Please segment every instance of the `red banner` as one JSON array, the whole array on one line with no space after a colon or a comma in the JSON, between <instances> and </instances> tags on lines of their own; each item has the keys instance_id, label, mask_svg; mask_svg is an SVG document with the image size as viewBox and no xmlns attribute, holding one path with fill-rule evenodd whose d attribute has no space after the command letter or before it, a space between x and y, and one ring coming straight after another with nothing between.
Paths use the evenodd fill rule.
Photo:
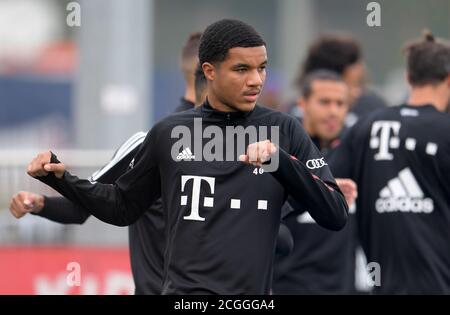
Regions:
<instances>
[{"instance_id":1,"label":"red banner","mask_svg":"<svg viewBox=\"0 0 450 315\"><path fill-rule=\"evenodd\" d=\"M134 294L134 285L131 273L129 259L129 253L127 248L118 248L90 247L86 248L74 247L50 247L35 246L31 247L0 247L0 294L28 294L87 295L103 295Z\"/></svg>"}]
</instances>

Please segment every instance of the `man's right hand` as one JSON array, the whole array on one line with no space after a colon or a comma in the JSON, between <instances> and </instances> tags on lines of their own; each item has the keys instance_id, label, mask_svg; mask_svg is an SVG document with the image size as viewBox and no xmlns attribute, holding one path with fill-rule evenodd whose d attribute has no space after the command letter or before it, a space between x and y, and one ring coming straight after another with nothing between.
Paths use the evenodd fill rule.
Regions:
<instances>
[{"instance_id":1,"label":"man's right hand","mask_svg":"<svg viewBox=\"0 0 450 315\"><path fill-rule=\"evenodd\" d=\"M52 155L50 151L46 151L38 154L29 164L28 167L27 172L30 176L35 177L39 177L48 175L48 172L53 172L57 178L62 178L65 171L65 165L62 163L54 164L56 163L51 163L51 157Z\"/></svg>"},{"instance_id":2,"label":"man's right hand","mask_svg":"<svg viewBox=\"0 0 450 315\"><path fill-rule=\"evenodd\" d=\"M339 178L335 178L336 182L339 187L344 195L344 196L349 207L353 206L352 205L355 201L358 195L358 189L356 183L352 180L347 178L345 179Z\"/></svg>"},{"instance_id":3,"label":"man's right hand","mask_svg":"<svg viewBox=\"0 0 450 315\"><path fill-rule=\"evenodd\" d=\"M12 215L18 219L22 217L26 214L31 212L35 213L39 213L43 209L44 205L44 196L36 194L29 192L21 191L12 197L9 208Z\"/></svg>"}]
</instances>

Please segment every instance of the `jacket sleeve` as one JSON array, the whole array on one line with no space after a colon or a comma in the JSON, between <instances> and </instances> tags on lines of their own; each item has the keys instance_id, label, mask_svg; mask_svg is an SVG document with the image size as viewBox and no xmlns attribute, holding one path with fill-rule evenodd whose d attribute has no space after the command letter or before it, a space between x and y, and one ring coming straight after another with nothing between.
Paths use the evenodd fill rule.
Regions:
<instances>
[{"instance_id":1,"label":"jacket sleeve","mask_svg":"<svg viewBox=\"0 0 450 315\"><path fill-rule=\"evenodd\" d=\"M354 171L355 166L356 162L356 152L354 152L352 142L357 125L355 125L349 130L347 132L333 152L329 157L329 162L330 168L335 178L349 178L355 180Z\"/></svg>"},{"instance_id":2,"label":"jacket sleeve","mask_svg":"<svg viewBox=\"0 0 450 315\"><path fill-rule=\"evenodd\" d=\"M125 173L132 159L136 154L143 141L144 133L136 133L117 150L109 162L103 167L94 173L91 177L91 179L105 184L113 184L121 175ZM88 210L72 202L64 197L50 197L44 196L44 207L37 215L58 223L67 224L82 224L91 216Z\"/></svg>"},{"instance_id":3,"label":"jacket sleeve","mask_svg":"<svg viewBox=\"0 0 450 315\"><path fill-rule=\"evenodd\" d=\"M35 215L45 218L58 223L67 224L82 224L88 219L90 215L88 211L82 207L78 206L66 198L64 197L50 197L44 196L44 206L42 210Z\"/></svg>"},{"instance_id":4,"label":"jacket sleeve","mask_svg":"<svg viewBox=\"0 0 450 315\"><path fill-rule=\"evenodd\" d=\"M279 157L279 165L277 170L271 173L285 188L290 197L290 202L294 209L304 209L308 211L313 219L320 225L325 228L336 231L342 229L346 223L348 212L348 206L342 193L337 185L325 160L297 120L291 118L287 136L290 138L290 147L288 153L280 147L278 151Z\"/></svg>"},{"instance_id":5,"label":"jacket sleeve","mask_svg":"<svg viewBox=\"0 0 450 315\"><path fill-rule=\"evenodd\" d=\"M53 188L75 204L85 209L91 214L104 222L119 226L126 226L135 222L150 205L160 197L161 193L159 170L157 164L157 158L155 142L157 138L152 130L147 136L140 148L134 159L133 168L131 168L124 174L113 184L104 184L79 178L66 171L61 179L56 178L53 173L37 178L41 181ZM56 156L52 155L52 162L58 162Z\"/></svg>"}]
</instances>

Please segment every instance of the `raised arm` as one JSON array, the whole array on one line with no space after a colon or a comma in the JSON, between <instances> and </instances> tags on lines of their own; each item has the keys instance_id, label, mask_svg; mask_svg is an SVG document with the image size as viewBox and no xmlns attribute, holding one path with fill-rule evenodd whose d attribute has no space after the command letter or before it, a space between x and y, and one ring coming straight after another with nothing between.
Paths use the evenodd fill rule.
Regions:
<instances>
[{"instance_id":1,"label":"raised arm","mask_svg":"<svg viewBox=\"0 0 450 315\"><path fill-rule=\"evenodd\" d=\"M60 163L55 155L50 152L41 153L31 162L28 171L29 175L34 177L52 187L75 204L84 208L91 214L103 221L114 225L123 226L129 225L136 221L153 202L160 197L160 176L156 161L157 157L154 148L153 137L149 134L134 159L134 167L130 169L113 184L104 184L79 178L66 171L64 164Z\"/></svg>"},{"instance_id":2,"label":"raised arm","mask_svg":"<svg viewBox=\"0 0 450 315\"><path fill-rule=\"evenodd\" d=\"M324 158L322 156L297 120L291 119L289 129L289 135L291 144L288 152L275 146L275 144L266 141L249 145L246 156L240 157L242 161L256 165L260 165L265 162L274 154L279 154L279 165L276 171L271 173L283 186L292 199L294 209L298 209L307 210L316 222L325 228L332 230L339 230L344 227L347 219L348 211L348 206L342 193L335 181Z\"/></svg>"}]
</instances>

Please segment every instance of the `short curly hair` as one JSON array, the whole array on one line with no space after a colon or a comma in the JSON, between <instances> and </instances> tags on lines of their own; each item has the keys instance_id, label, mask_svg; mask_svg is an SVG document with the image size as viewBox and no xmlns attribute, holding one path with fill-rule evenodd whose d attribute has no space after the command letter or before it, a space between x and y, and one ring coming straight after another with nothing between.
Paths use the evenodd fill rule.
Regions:
<instances>
[{"instance_id":1,"label":"short curly hair","mask_svg":"<svg viewBox=\"0 0 450 315\"><path fill-rule=\"evenodd\" d=\"M200 41L199 52L199 59L200 65L206 62L212 63L221 62L225 60L230 49L237 47L253 47L266 46L265 42L256 30L251 26L241 21L232 19L222 19L208 26L203 33Z\"/></svg>"},{"instance_id":2,"label":"short curly hair","mask_svg":"<svg viewBox=\"0 0 450 315\"><path fill-rule=\"evenodd\" d=\"M355 39L348 35L344 34L327 34L317 39L310 47L297 79L297 84L301 85L304 79L308 74L318 70L329 70L338 73L339 75L343 75L346 69L350 66L356 63L362 59L362 52L359 44Z\"/></svg>"}]
</instances>

